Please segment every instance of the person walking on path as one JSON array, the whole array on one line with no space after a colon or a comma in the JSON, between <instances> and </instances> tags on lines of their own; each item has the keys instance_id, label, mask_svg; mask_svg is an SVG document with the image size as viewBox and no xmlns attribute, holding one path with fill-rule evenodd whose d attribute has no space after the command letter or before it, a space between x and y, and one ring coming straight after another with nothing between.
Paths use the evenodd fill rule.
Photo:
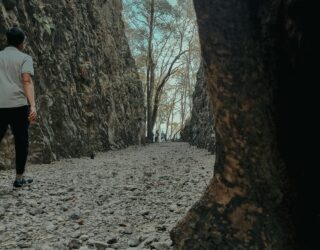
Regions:
<instances>
[{"instance_id":1,"label":"person walking on path","mask_svg":"<svg viewBox=\"0 0 320 250\"><path fill-rule=\"evenodd\" d=\"M159 132L160 131L156 130L155 138L155 142L159 142Z\"/></svg>"},{"instance_id":2,"label":"person walking on path","mask_svg":"<svg viewBox=\"0 0 320 250\"><path fill-rule=\"evenodd\" d=\"M29 142L28 133L29 124L35 122L37 117L34 92L34 88L31 76L35 75L34 74L33 62L32 57L22 52L26 46L26 37L24 32L18 27L11 27L6 33L8 46L4 50L0 51L0 144L7 130L9 125L14 136L16 160L16 178L13 183L13 187L21 187L24 185L32 183L33 179L27 179L24 177L25 167L27 159Z\"/></svg>"}]
</instances>

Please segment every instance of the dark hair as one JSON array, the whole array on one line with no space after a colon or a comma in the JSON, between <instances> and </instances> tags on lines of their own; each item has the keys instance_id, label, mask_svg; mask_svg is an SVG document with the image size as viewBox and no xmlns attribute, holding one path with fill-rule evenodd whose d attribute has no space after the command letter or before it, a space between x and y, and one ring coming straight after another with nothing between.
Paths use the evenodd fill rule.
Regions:
<instances>
[{"instance_id":1,"label":"dark hair","mask_svg":"<svg viewBox=\"0 0 320 250\"><path fill-rule=\"evenodd\" d=\"M9 28L6 33L8 45L11 45L17 47L22 43L24 42L25 38L25 33L20 28L16 27L11 27L13 28Z\"/></svg>"}]
</instances>

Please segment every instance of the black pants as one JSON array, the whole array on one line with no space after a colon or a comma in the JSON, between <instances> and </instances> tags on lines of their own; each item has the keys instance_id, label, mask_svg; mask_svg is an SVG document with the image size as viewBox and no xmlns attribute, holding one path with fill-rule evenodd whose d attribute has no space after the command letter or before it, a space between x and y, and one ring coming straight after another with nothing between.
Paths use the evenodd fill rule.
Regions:
<instances>
[{"instance_id":1,"label":"black pants","mask_svg":"<svg viewBox=\"0 0 320 250\"><path fill-rule=\"evenodd\" d=\"M0 142L1 142L6 132L9 124L11 129L14 136L15 143L16 161L16 174L23 174L25 170L26 160L27 162L28 148L28 132L29 122L28 118L29 112L29 106L21 106L23 107L11 108L0 108Z\"/></svg>"}]
</instances>

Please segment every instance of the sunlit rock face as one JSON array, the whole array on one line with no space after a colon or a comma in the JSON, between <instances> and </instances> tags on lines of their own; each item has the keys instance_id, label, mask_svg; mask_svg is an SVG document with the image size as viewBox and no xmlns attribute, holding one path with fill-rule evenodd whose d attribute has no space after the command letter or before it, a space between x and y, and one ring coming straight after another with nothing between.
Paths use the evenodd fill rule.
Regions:
<instances>
[{"instance_id":1,"label":"sunlit rock face","mask_svg":"<svg viewBox=\"0 0 320 250\"><path fill-rule=\"evenodd\" d=\"M94 151L124 147L131 144L138 144L144 136L144 122L145 118L143 100L143 92L124 32L124 27L121 14L122 8L121 1L74 1L54 0L6 1L2 0L0 4L0 43L3 48L6 43L5 30L14 24L21 26L26 32L29 44L26 52L33 56L35 67L35 77L36 97L39 119L38 123L31 126L30 153L30 161L35 162L47 162L64 157L75 157L89 154ZM0 169L11 166L14 149L9 134L1 144L0 155Z\"/></svg>"},{"instance_id":2,"label":"sunlit rock face","mask_svg":"<svg viewBox=\"0 0 320 250\"><path fill-rule=\"evenodd\" d=\"M315 190L319 190L318 178L314 173L315 166L310 160L315 157L308 141L317 129L306 117L301 118L306 110L314 110L317 90L311 77L320 78L315 73L314 59L315 43L314 24L311 20L312 6L303 1L288 1L266 0L260 1L242 0L193 0L197 14L205 77L212 102L212 108L215 119L217 162L216 160L214 177L202 197L172 231L171 236L176 249L200 250L205 249L229 250L268 249L313 249L310 244L317 239L319 232L319 207L316 203ZM302 101L300 97L310 97Z\"/></svg>"},{"instance_id":3,"label":"sunlit rock face","mask_svg":"<svg viewBox=\"0 0 320 250\"><path fill-rule=\"evenodd\" d=\"M212 103L209 96L207 83L205 80L203 66L202 64L197 74L197 80L195 88L193 95L193 104L190 121L188 120L181 134L183 140L188 141L191 145L195 145L201 148L205 148L214 153L215 149L215 144L214 121L212 109Z\"/></svg>"}]
</instances>

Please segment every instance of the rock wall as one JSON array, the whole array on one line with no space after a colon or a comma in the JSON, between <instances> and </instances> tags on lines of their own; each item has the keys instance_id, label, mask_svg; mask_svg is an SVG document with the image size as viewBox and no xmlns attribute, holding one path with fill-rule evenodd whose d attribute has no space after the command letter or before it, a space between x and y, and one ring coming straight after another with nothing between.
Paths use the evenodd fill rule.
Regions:
<instances>
[{"instance_id":1,"label":"rock wall","mask_svg":"<svg viewBox=\"0 0 320 250\"><path fill-rule=\"evenodd\" d=\"M318 243L320 210L314 190L319 190L319 181L311 162L317 162L315 149L311 147L309 140L319 128L306 117L302 118L304 113L315 114L317 105L315 80L319 79L316 67L316 49L318 45L315 32L316 28L313 21L315 6L302 0L283 1L275 0L252 1L248 0L194 0L197 16L205 75L213 105L217 138L215 174L204 195L172 231L171 236L176 249L200 250L205 249L229 250L268 249L278 250L293 249L313 249Z\"/></svg>"},{"instance_id":2,"label":"rock wall","mask_svg":"<svg viewBox=\"0 0 320 250\"><path fill-rule=\"evenodd\" d=\"M181 134L182 140L189 142L191 145L195 145L198 147L207 149L214 154L215 148L215 141L214 124L214 120L212 110L212 104L208 92L207 83L205 80L203 65L199 69L197 76L197 80L195 88L193 95L193 104L190 121L188 120Z\"/></svg>"},{"instance_id":3,"label":"rock wall","mask_svg":"<svg viewBox=\"0 0 320 250\"><path fill-rule=\"evenodd\" d=\"M103 1L97 0L70 1L62 0L23 0L19 1L4 0L0 2L0 44L5 45L5 30L14 24L21 26L27 34L29 46L26 52L32 55L35 63L35 76L34 80L39 119L38 123L31 126L30 161L35 162L48 162L64 157L74 157L90 154L94 151L111 149L139 143L144 136L144 119L143 92L124 32L124 27L121 15L122 5L120 0ZM0 169L12 165L13 147L11 141L12 137L8 136L1 144L0 155Z\"/></svg>"}]
</instances>

